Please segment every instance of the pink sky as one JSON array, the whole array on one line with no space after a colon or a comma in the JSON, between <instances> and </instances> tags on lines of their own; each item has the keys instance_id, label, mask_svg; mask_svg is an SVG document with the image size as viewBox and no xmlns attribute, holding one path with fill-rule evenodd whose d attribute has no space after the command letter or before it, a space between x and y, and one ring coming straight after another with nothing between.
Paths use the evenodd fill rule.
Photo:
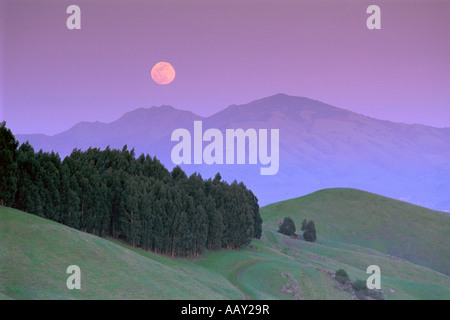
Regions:
<instances>
[{"instance_id":1,"label":"pink sky","mask_svg":"<svg viewBox=\"0 0 450 320\"><path fill-rule=\"evenodd\" d=\"M1 36L1 115L15 133L37 133L56 134L81 121L113 121L126 112L142 107L167 104L205 116L211 115L231 104L241 104L277 93L308 97L373 117L399 122L418 123L440 127L450 127L450 1L268 1L262 0L112 1L40 1L0 0ZM177 72L176 80L169 85L161 86L153 82L150 75L151 68L159 61L171 62ZM381 6L382 30L367 30L366 25L366 9L371 3ZM66 7L74 3L81 7L82 30L66 29Z\"/></svg>"}]
</instances>

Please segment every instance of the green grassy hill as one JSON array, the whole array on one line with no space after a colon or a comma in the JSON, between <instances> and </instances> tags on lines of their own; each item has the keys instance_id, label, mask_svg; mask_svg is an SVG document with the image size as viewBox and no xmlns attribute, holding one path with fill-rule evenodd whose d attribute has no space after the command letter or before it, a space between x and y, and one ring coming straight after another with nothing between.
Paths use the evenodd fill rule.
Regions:
<instances>
[{"instance_id":1,"label":"green grassy hill","mask_svg":"<svg viewBox=\"0 0 450 320\"><path fill-rule=\"evenodd\" d=\"M261 215L265 221L275 228L277 219L282 219L287 216L291 217L299 228L304 218L314 220L319 238L354 244L369 248L398 257L435 270L450 275L450 214L431 210L393 199L354 189L339 188L337 189L326 189L301 197L269 205L261 209Z\"/></svg>"},{"instance_id":2,"label":"green grassy hill","mask_svg":"<svg viewBox=\"0 0 450 320\"><path fill-rule=\"evenodd\" d=\"M225 279L202 268L191 268L187 270L174 263L162 263L155 259L150 259L104 239L66 227L57 223L15 210L0 207L0 293L12 298L27 299L187 299L191 298L208 299L241 298L242 294ZM68 290L66 286L67 277L66 268L73 263L81 268L81 290Z\"/></svg>"},{"instance_id":3,"label":"green grassy hill","mask_svg":"<svg viewBox=\"0 0 450 320\"><path fill-rule=\"evenodd\" d=\"M351 241L351 237L338 239L333 228L325 228L327 218L319 221L318 230L319 242L313 244L278 234L275 220L290 215L298 226L303 218L317 218L300 210L293 204L315 195L311 195L294 200L272 205L261 209L264 224L262 240L253 240L250 245L238 251L205 252L200 258L190 259L172 258L129 247L117 240L99 238L32 215L0 206L0 299L249 299L354 299L351 294L338 288L330 273L344 267L352 280L368 278L365 270L369 264L380 265L382 276L382 287L388 299L450 299L450 277L426 267L394 257L382 251L387 247L366 248L363 235L356 231L355 242ZM72 264L80 266L82 274L82 290L68 290L66 286L66 267ZM332 220L336 228L349 231L359 226L358 221L342 220ZM434 231L439 232L439 227L432 225ZM402 237L403 228L396 232ZM446 219L439 216L444 224ZM311 208L314 201L310 200Z\"/></svg>"}]
</instances>

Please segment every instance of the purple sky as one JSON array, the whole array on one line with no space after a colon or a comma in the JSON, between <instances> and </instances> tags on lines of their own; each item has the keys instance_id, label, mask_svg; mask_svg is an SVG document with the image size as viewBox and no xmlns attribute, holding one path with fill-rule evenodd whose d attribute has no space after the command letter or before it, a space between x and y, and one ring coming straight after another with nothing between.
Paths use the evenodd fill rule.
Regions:
<instances>
[{"instance_id":1,"label":"purple sky","mask_svg":"<svg viewBox=\"0 0 450 320\"><path fill-rule=\"evenodd\" d=\"M42 1L0 0L1 34L1 115L15 133L58 133L81 121L96 121L109 122L136 108L167 104L205 116L211 115L231 104L241 104L277 93L304 96L377 118L409 123L419 123L441 127L450 127L450 1L300 1L231 0L87 1L75 0ZM161 86L153 82L150 75L151 67L160 60L170 62L176 70L176 80L169 85ZM374 3L381 7L381 30L368 30L366 26L366 7ZM66 7L74 3L81 7L81 30L66 29Z\"/></svg>"}]
</instances>

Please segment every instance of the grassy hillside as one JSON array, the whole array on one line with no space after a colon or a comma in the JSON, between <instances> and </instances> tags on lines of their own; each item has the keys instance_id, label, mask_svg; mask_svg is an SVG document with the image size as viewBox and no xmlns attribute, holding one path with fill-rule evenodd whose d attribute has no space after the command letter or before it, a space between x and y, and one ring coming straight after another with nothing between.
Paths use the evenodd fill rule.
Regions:
<instances>
[{"instance_id":1,"label":"grassy hillside","mask_svg":"<svg viewBox=\"0 0 450 320\"><path fill-rule=\"evenodd\" d=\"M264 226L262 240L254 240L249 246L238 251L207 252L197 259L174 259L130 247L116 240L99 238L32 215L11 209L0 207L0 299L225 299L353 299L352 295L338 288L329 273L341 268L346 269L352 280L368 278L365 271L369 264L379 264L382 272L382 287L389 299L450 299L450 278L428 268L358 245L332 240L323 241L313 244L281 235L268 218L263 216L269 224ZM65 285L67 277L66 269L69 264L79 264L82 274L82 290L68 290Z\"/></svg>"},{"instance_id":2,"label":"grassy hillside","mask_svg":"<svg viewBox=\"0 0 450 320\"><path fill-rule=\"evenodd\" d=\"M269 205L261 209L261 214L265 222L275 228L277 219L282 219L287 216L291 217L299 229L304 218L315 220L319 239L331 240L359 245L392 255L441 272L450 275L450 214L428 209L363 191L352 189L339 188L337 189L326 189L301 197Z\"/></svg>"},{"instance_id":3,"label":"grassy hillside","mask_svg":"<svg viewBox=\"0 0 450 320\"><path fill-rule=\"evenodd\" d=\"M225 279L205 270L192 269L186 270L176 265L165 264L153 259L149 259L126 248L117 245L107 240L66 227L57 223L15 210L0 207L0 293L12 298L27 299L184 299L192 298L207 299L241 298L242 294ZM66 268L73 263L81 268L82 290L68 290L66 286L67 277Z\"/></svg>"}]
</instances>

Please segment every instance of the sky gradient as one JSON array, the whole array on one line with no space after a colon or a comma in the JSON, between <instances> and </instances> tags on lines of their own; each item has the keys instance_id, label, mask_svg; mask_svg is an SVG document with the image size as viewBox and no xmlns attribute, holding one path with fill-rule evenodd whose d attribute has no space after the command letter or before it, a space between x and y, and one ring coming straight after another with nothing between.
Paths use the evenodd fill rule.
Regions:
<instances>
[{"instance_id":1,"label":"sky gradient","mask_svg":"<svg viewBox=\"0 0 450 320\"><path fill-rule=\"evenodd\" d=\"M134 109L167 104L205 116L211 115L232 104L240 104L278 93L307 97L376 118L407 123L418 123L440 127L450 127L450 1L273 1L262 0L120 1L44 1L0 0L1 79L0 116L15 133L43 133L52 135L68 129L80 121L94 121L109 122ZM170 62L176 70L176 78L171 84L163 86L153 82L150 73L153 65L160 61ZM67 30L66 25L66 7L75 3L81 7L81 30ZM381 30L368 30L366 26L366 7L374 3L381 7Z\"/></svg>"}]
</instances>

